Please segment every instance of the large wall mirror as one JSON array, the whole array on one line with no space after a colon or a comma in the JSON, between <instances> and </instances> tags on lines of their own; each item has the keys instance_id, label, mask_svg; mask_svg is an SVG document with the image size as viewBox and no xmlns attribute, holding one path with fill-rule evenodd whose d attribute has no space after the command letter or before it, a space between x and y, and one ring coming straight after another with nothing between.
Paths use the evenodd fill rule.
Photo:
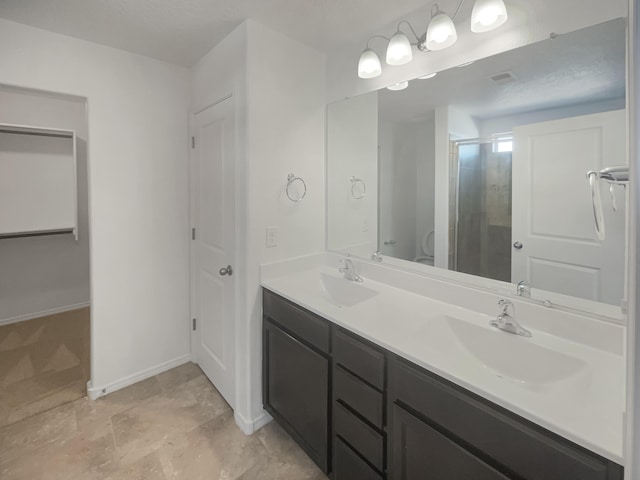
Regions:
<instances>
[{"instance_id":1,"label":"large wall mirror","mask_svg":"<svg viewBox=\"0 0 640 480\"><path fill-rule=\"evenodd\" d=\"M328 249L369 259L378 250L384 262L489 288L516 290L518 282L530 284L533 298L621 319L627 262L628 196L626 85L626 19L618 19L552 38L442 72L411 80L403 91L384 89L328 105L327 147Z\"/></svg>"}]
</instances>

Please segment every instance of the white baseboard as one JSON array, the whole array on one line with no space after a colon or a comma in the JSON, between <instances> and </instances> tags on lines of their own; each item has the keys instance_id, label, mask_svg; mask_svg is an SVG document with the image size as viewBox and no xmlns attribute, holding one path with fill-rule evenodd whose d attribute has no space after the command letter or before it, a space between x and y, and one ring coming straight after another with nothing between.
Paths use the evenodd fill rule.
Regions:
<instances>
[{"instance_id":1,"label":"white baseboard","mask_svg":"<svg viewBox=\"0 0 640 480\"><path fill-rule=\"evenodd\" d=\"M272 421L272 417L265 411L259 416L253 420L249 420L245 418L236 411L234 413L234 419L236 424L245 435L251 435L267 424Z\"/></svg>"},{"instance_id":2,"label":"white baseboard","mask_svg":"<svg viewBox=\"0 0 640 480\"><path fill-rule=\"evenodd\" d=\"M87 395L91 400L95 400L103 396L139 382L146 379L191 361L191 354L187 354L176 358L141 371L106 385L93 387L91 380L87 384Z\"/></svg>"},{"instance_id":3,"label":"white baseboard","mask_svg":"<svg viewBox=\"0 0 640 480\"><path fill-rule=\"evenodd\" d=\"M80 303L53 308L33 313L25 314L8 318L0 319L0 326L38 318L45 316L52 315L69 311L83 308L91 306L89 301Z\"/></svg>"}]
</instances>

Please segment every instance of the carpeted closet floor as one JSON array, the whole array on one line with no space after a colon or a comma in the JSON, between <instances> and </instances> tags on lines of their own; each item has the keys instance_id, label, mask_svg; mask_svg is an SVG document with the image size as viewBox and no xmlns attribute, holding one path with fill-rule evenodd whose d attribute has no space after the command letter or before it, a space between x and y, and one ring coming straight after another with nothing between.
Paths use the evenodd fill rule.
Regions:
<instances>
[{"instance_id":1,"label":"carpeted closet floor","mask_svg":"<svg viewBox=\"0 0 640 480\"><path fill-rule=\"evenodd\" d=\"M0 327L0 427L13 423L83 397L86 393L86 384L90 377L89 362L90 335L89 308L75 310L29 320Z\"/></svg>"}]
</instances>

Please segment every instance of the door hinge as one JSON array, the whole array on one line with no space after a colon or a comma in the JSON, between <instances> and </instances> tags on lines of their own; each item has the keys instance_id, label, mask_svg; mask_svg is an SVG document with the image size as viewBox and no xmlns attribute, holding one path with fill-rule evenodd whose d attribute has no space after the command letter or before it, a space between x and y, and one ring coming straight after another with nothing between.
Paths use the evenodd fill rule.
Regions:
<instances>
[{"instance_id":1,"label":"door hinge","mask_svg":"<svg viewBox=\"0 0 640 480\"><path fill-rule=\"evenodd\" d=\"M195 148L195 138L193 135L191 138L191 142L192 148Z\"/></svg>"},{"instance_id":2,"label":"door hinge","mask_svg":"<svg viewBox=\"0 0 640 480\"><path fill-rule=\"evenodd\" d=\"M196 326L197 321L196 318L193 318L192 321L192 330L195 331L197 327Z\"/></svg>"},{"instance_id":3,"label":"door hinge","mask_svg":"<svg viewBox=\"0 0 640 480\"><path fill-rule=\"evenodd\" d=\"M194 228L192 228L192 240L195 240L196 238L196 229Z\"/></svg>"}]
</instances>

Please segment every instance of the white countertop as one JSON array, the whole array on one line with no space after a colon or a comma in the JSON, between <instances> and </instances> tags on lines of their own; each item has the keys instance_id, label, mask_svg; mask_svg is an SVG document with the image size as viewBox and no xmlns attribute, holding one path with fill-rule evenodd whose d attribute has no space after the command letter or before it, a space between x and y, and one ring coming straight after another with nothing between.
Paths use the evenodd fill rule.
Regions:
<instances>
[{"instance_id":1,"label":"white countertop","mask_svg":"<svg viewBox=\"0 0 640 480\"><path fill-rule=\"evenodd\" d=\"M523 316L515 317L534 334L532 338L524 338L498 331L487 325L494 317L482 312L444 302L430 296L415 293L366 277L362 285L377 294L353 306L341 306L323 291L322 276L340 278L337 268L308 260L284 265L264 266L262 272L262 286L420 366L623 466L623 437L625 385L625 364L621 348L607 348L623 341L623 326L601 326L597 320L584 318L579 337L586 338L592 333L600 338L591 342L571 341L565 327L561 335L550 334L543 319L534 319L535 313L543 317L548 309L524 309ZM551 350L554 355L567 356L586 366L577 373L561 379L528 386L498 374L469 355L454 353L447 342L455 342L445 321L447 317L472 324L475 331L504 341L510 352L517 352L523 347ZM532 370L525 373L533 377L546 375L552 364L541 362L537 365L525 365ZM522 368L522 362L516 353L503 360L512 368ZM460 287L446 285L442 288L456 289ZM601 336L610 334L612 338L603 340ZM458 294L468 297L462 288ZM495 331L504 337L494 337ZM542 329L535 329L539 322Z\"/></svg>"}]
</instances>

